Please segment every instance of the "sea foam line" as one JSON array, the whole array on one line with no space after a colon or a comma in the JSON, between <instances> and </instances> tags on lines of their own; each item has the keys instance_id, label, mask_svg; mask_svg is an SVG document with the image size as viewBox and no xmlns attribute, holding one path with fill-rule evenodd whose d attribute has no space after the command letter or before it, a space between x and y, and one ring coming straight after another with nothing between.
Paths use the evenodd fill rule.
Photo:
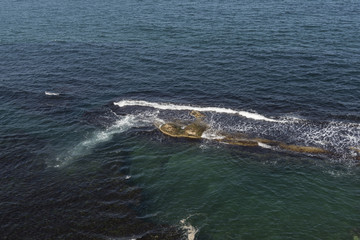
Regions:
<instances>
[{"instance_id":1,"label":"sea foam line","mask_svg":"<svg viewBox=\"0 0 360 240\"><path fill-rule=\"evenodd\" d=\"M120 107L129 106L141 106L150 107L163 110L189 110L189 111L193 110L203 112L213 112L229 114L237 114L244 117L256 120L260 120L272 122L285 122L283 121L277 120L265 117L265 116L255 113L248 112L244 111L238 111L231 109L227 108L213 107L199 107L184 105L180 105L168 103L161 103L151 102L139 100L123 100L118 102L114 102L114 105L116 105Z\"/></svg>"}]
</instances>

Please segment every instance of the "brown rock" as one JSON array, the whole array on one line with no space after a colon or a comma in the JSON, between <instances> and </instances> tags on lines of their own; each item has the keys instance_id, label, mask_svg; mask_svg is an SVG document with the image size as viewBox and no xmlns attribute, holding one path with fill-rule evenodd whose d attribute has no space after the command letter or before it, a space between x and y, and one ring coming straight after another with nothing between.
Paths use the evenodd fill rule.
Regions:
<instances>
[{"instance_id":1,"label":"brown rock","mask_svg":"<svg viewBox=\"0 0 360 240\"><path fill-rule=\"evenodd\" d=\"M186 135L192 136L196 137L201 138L201 137L203 133L207 128L207 126L203 124L194 122L195 123L189 124L189 125L185 127L184 131Z\"/></svg>"},{"instance_id":2,"label":"brown rock","mask_svg":"<svg viewBox=\"0 0 360 240\"><path fill-rule=\"evenodd\" d=\"M244 146L254 147L258 146L258 142L250 139L240 138L234 138L226 137L228 138L220 139L219 141L224 143L233 145Z\"/></svg>"},{"instance_id":3,"label":"brown rock","mask_svg":"<svg viewBox=\"0 0 360 240\"><path fill-rule=\"evenodd\" d=\"M194 110L190 112L190 115L198 119L201 119L205 117L206 116L202 113L198 111Z\"/></svg>"},{"instance_id":4,"label":"brown rock","mask_svg":"<svg viewBox=\"0 0 360 240\"><path fill-rule=\"evenodd\" d=\"M163 133L170 136L175 137L196 138L201 138L202 133L208 128L205 124L198 122L194 122L188 125L180 125L173 123L168 123L158 126L159 130Z\"/></svg>"},{"instance_id":5,"label":"brown rock","mask_svg":"<svg viewBox=\"0 0 360 240\"><path fill-rule=\"evenodd\" d=\"M293 145L289 145L282 143L278 145L280 146L279 147L290 151L302 153L306 153L321 154L328 154L330 153L326 150L320 148L314 147L303 146Z\"/></svg>"},{"instance_id":6,"label":"brown rock","mask_svg":"<svg viewBox=\"0 0 360 240\"><path fill-rule=\"evenodd\" d=\"M360 148L352 147L350 147L350 149L358 153L360 153Z\"/></svg>"},{"instance_id":7,"label":"brown rock","mask_svg":"<svg viewBox=\"0 0 360 240\"><path fill-rule=\"evenodd\" d=\"M278 141L260 138L252 138L242 133L236 133L232 134L224 133L219 134L224 137L216 140L223 143L227 144L243 146L255 147L262 143L271 146L279 147L279 148L294 152L302 153L321 154L330 154L332 153L322 148L307 146L291 145ZM208 126L200 119L206 116L198 111L192 111L190 114L198 119L188 125L182 122L172 122L163 124L155 123L158 128L163 134L173 137L177 137L199 139L201 138L203 133L208 129ZM351 147L350 149L360 153L360 149ZM355 158L360 160L360 155Z\"/></svg>"}]
</instances>

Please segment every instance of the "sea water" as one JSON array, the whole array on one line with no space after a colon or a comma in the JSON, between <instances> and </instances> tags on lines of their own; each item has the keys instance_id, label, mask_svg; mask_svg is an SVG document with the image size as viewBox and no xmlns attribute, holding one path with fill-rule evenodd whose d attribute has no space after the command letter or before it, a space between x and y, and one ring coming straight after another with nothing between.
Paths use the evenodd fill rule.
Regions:
<instances>
[{"instance_id":1,"label":"sea water","mask_svg":"<svg viewBox=\"0 0 360 240\"><path fill-rule=\"evenodd\" d=\"M360 234L360 184L359 165L360 133L360 5L358 1L301 1L297 0L243 1L97 1L4 1L0 5L0 239L278 239L358 239ZM209 127L200 141L164 136L153 124L177 120L193 121L189 113L194 109L206 115L204 120ZM320 148L332 153L323 155L295 153L259 142L259 147L233 146L219 142L220 133L239 134L282 142L287 144Z\"/></svg>"}]
</instances>

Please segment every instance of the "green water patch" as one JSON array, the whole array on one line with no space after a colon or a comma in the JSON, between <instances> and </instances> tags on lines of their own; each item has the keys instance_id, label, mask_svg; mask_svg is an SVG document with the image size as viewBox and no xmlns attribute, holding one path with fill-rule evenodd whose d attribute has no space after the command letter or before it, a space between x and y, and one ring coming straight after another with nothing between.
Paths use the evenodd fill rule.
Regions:
<instances>
[{"instance_id":1,"label":"green water patch","mask_svg":"<svg viewBox=\"0 0 360 240\"><path fill-rule=\"evenodd\" d=\"M196 239L352 239L355 235L356 230L360 225L359 215L360 209L360 180L358 169L349 169L345 167L335 167L328 163L320 165L315 163L322 160L301 156L265 155L248 152L244 154L233 149L219 146L202 147L203 143L194 141L175 141L163 142L139 140L132 154L130 173L134 182L143 188L143 192L146 200L143 214L152 215L155 221L168 223L182 227L191 226L197 230Z\"/></svg>"}]
</instances>

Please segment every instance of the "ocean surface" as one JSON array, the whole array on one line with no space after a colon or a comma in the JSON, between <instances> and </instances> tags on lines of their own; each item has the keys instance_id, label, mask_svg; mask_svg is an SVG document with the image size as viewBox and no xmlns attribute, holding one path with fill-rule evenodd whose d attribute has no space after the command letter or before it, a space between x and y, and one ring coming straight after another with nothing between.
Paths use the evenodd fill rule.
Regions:
<instances>
[{"instance_id":1,"label":"ocean surface","mask_svg":"<svg viewBox=\"0 0 360 240\"><path fill-rule=\"evenodd\" d=\"M155 1L109 1L1 0L0 8L0 239L184 239L188 240L267 239L360 239L360 2L356 0L329 0L307 1L294 0L192 1L159 0ZM206 114L204 121L210 128L201 139L172 138L161 133L153 124L171 121L193 121L189 113L192 109ZM231 135L243 135L277 141L289 145L314 147L326 150L328 154L301 153L260 143L257 147L233 146L215 140L221 131Z\"/></svg>"}]
</instances>

